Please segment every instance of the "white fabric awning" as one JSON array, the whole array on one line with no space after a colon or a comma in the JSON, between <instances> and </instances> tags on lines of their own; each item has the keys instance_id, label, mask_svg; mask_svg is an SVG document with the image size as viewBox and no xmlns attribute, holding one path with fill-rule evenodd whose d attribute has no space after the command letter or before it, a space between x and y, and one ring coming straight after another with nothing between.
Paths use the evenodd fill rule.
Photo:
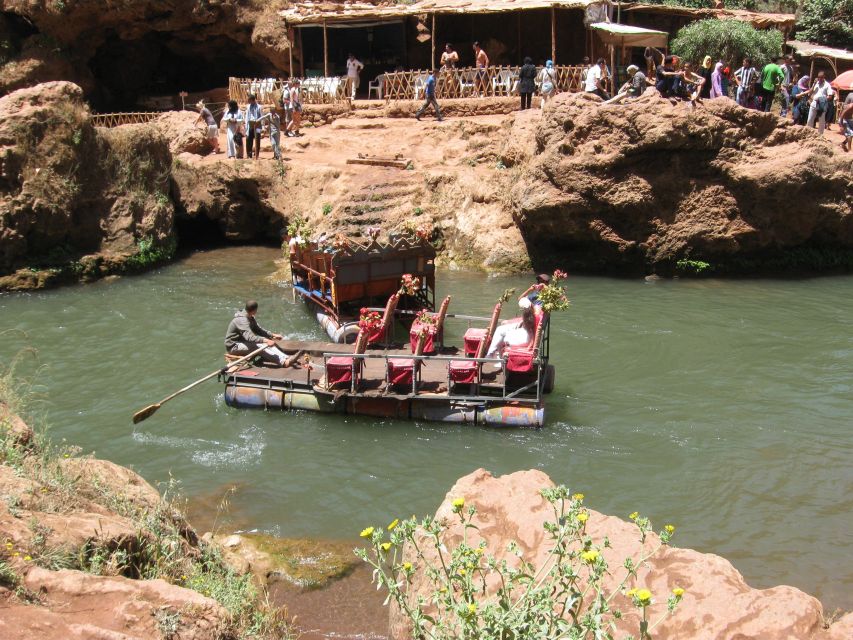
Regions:
<instances>
[{"instance_id":1,"label":"white fabric awning","mask_svg":"<svg viewBox=\"0 0 853 640\"><path fill-rule=\"evenodd\" d=\"M652 47L663 48L667 46L668 34L665 32L643 28L637 26L605 22L591 23L590 28L596 31L604 43L620 47L632 46L637 47Z\"/></svg>"},{"instance_id":2,"label":"white fabric awning","mask_svg":"<svg viewBox=\"0 0 853 640\"><path fill-rule=\"evenodd\" d=\"M817 44L806 42L793 40L789 40L785 44L793 49L800 55L807 57L821 56L838 60L846 60L853 61L853 51L849 51L844 49L839 49Z\"/></svg>"}]
</instances>

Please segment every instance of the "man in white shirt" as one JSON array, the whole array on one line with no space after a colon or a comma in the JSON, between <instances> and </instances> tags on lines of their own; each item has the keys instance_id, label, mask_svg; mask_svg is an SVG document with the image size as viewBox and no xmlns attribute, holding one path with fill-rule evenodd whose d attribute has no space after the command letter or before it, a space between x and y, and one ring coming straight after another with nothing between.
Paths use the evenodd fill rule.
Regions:
<instances>
[{"instance_id":1,"label":"man in white shirt","mask_svg":"<svg viewBox=\"0 0 853 640\"><path fill-rule=\"evenodd\" d=\"M350 53L347 60L347 77L351 92L351 99L355 100L356 96L356 92L360 82L359 76L361 71L364 67L363 63L356 58L353 53Z\"/></svg>"},{"instance_id":2,"label":"man in white shirt","mask_svg":"<svg viewBox=\"0 0 853 640\"><path fill-rule=\"evenodd\" d=\"M584 88L586 92L594 93L604 100L608 100L610 97L605 88L605 83L608 77L605 60L599 57L596 64L591 67L587 74Z\"/></svg>"},{"instance_id":3,"label":"man in white shirt","mask_svg":"<svg viewBox=\"0 0 853 640\"><path fill-rule=\"evenodd\" d=\"M254 159L258 161L260 149L261 133L262 122L261 124L262 110L258 103L254 94L248 94L248 103L245 114L244 126L246 133L246 159L252 159L254 150Z\"/></svg>"},{"instance_id":4,"label":"man in white shirt","mask_svg":"<svg viewBox=\"0 0 853 640\"><path fill-rule=\"evenodd\" d=\"M826 118L830 100L835 94L829 82L826 80L824 71L820 71L817 75L817 79L812 87L809 91L810 106L808 115L807 126L814 127L817 120L819 132L822 136L826 125Z\"/></svg>"}]
</instances>

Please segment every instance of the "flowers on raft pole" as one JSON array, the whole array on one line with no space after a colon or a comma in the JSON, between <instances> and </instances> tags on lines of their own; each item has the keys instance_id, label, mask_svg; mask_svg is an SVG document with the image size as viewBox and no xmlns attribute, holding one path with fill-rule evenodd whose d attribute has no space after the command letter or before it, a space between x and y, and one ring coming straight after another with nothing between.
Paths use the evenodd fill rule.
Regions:
<instances>
[{"instance_id":1,"label":"flowers on raft pole","mask_svg":"<svg viewBox=\"0 0 853 640\"><path fill-rule=\"evenodd\" d=\"M360 311L360 315L358 325L360 329L365 331L370 332L379 327L382 321L382 315L377 311L372 311L366 308L362 308Z\"/></svg>"},{"instance_id":2,"label":"flowers on raft pole","mask_svg":"<svg viewBox=\"0 0 853 640\"><path fill-rule=\"evenodd\" d=\"M537 298L544 311L550 313L554 311L562 311L567 310L570 306L570 302L565 287L559 283L568 278L568 274L560 269L555 269L552 275L550 283L544 286L538 291Z\"/></svg>"},{"instance_id":3,"label":"flowers on raft pole","mask_svg":"<svg viewBox=\"0 0 853 640\"><path fill-rule=\"evenodd\" d=\"M414 321L419 327L418 335L436 335L438 328L436 315L425 309L417 313Z\"/></svg>"},{"instance_id":4,"label":"flowers on raft pole","mask_svg":"<svg viewBox=\"0 0 853 640\"><path fill-rule=\"evenodd\" d=\"M398 293L413 296L420 288L420 279L410 274L403 274L401 278L401 285Z\"/></svg>"}]
</instances>

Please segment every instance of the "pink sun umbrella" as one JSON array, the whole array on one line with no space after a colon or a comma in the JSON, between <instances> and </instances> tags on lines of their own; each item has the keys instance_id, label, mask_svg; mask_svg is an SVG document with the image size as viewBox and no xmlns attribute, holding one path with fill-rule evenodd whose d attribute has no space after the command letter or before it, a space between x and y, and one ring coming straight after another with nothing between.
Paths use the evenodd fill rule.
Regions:
<instances>
[{"instance_id":1,"label":"pink sun umbrella","mask_svg":"<svg viewBox=\"0 0 853 640\"><path fill-rule=\"evenodd\" d=\"M839 75L831 82L831 86L835 89L844 91L853 90L853 70L848 70Z\"/></svg>"}]
</instances>

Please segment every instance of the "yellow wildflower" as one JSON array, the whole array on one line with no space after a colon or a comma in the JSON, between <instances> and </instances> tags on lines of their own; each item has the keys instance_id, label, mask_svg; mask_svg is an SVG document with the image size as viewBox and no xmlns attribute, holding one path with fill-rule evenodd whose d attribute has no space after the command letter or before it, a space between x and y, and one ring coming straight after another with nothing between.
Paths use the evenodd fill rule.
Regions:
<instances>
[{"instance_id":1,"label":"yellow wildflower","mask_svg":"<svg viewBox=\"0 0 853 640\"><path fill-rule=\"evenodd\" d=\"M637 590L636 588L631 588L631 589L627 591L625 595L630 598L631 598L636 594Z\"/></svg>"},{"instance_id":2,"label":"yellow wildflower","mask_svg":"<svg viewBox=\"0 0 853 640\"><path fill-rule=\"evenodd\" d=\"M464 576L468 573L467 572L465 568L462 568L458 569L458 575L463 576Z\"/></svg>"},{"instance_id":3,"label":"yellow wildflower","mask_svg":"<svg viewBox=\"0 0 853 640\"><path fill-rule=\"evenodd\" d=\"M20 555L20 553L18 552L14 552L12 555L12 557L19 557Z\"/></svg>"},{"instance_id":4,"label":"yellow wildflower","mask_svg":"<svg viewBox=\"0 0 853 640\"><path fill-rule=\"evenodd\" d=\"M182 581L186 581L187 580L187 576L185 575L181 575L180 578Z\"/></svg>"},{"instance_id":5,"label":"yellow wildflower","mask_svg":"<svg viewBox=\"0 0 853 640\"><path fill-rule=\"evenodd\" d=\"M399 519L395 519L388 525L387 530L390 531L394 530L398 525L399 523Z\"/></svg>"},{"instance_id":6,"label":"yellow wildflower","mask_svg":"<svg viewBox=\"0 0 853 640\"><path fill-rule=\"evenodd\" d=\"M32 557L30 555L26 555L25 557L24 555L24 560L28 562L31 561L32 561Z\"/></svg>"},{"instance_id":7,"label":"yellow wildflower","mask_svg":"<svg viewBox=\"0 0 853 640\"><path fill-rule=\"evenodd\" d=\"M673 596L674 594L677 598L681 598L684 594L684 589L679 587L677 587L672 590Z\"/></svg>"},{"instance_id":8,"label":"yellow wildflower","mask_svg":"<svg viewBox=\"0 0 853 640\"><path fill-rule=\"evenodd\" d=\"M671 524L666 524L668 525L665 525L664 529L669 535L673 534L675 530L675 526Z\"/></svg>"},{"instance_id":9,"label":"yellow wildflower","mask_svg":"<svg viewBox=\"0 0 853 640\"><path fill-rule=\"evenodd\" d=\"M455 498L451 503L454 511L459 513L464 506L465 502L464 498Z\"/></svg>"},{"instance_id":10,"label":"yellow wildflower","mask_svg":"<svg viewBox=\"0 0 853 640\"><path fill-rule=\"evenodd\" d=\"M588 519L589 516L588 513L581 513L577 515L577 520L582 523L585 523Z\"/></svg>"},{"instance_id":11,"label":"yellow wildflower","mask_svg":"<svg viewBox=\"0 0 853 640\"><path fill-rule=\"evenodd\" d=\"M474 603L470 603L467 605L468 613L472 615L476 613L477 609L477 605Z\"/></svg>"},{"instance_id":12,"label":"yellow wildflower","mask_svg":"<svg viewBox=\"0 0 853 640\"><path fill-rule=\"evenodd\" d=\"M402 566L402 567L404 571L409 571L411 570L413 566L412 563L408 562L404 562Z\"/></svg>"},{"instance_id":13,"label":"yellow wildflower","mask_svg":"<svg viewBox=\"0 0 853 640\"><path fill-rule=\"evenodd\" d=\"M629 517L631 520L635 520L639 517L639 513L635 511L630 514Z\"/></svg>"},{"instance_id":14,"label":"yellow wildflower","mask_svg":"<svg viewBox=\"0 0 853 640\"><path fill-rule=\"evenodd\" d=\"M45 487L43 487L40 489L41 493L47 493L48 491L49 490Z\"/></svg>"},{"instance_id":15,"label":"yellow wildflower","mask_svg":"<svg viewBox=\"0 0 853 640\"><path fill-rule=\"evenodd\" d=\"M368 527L364 529L360 532L360 537L365 538L369 538L373 535L374 531L374 527Z\"/></svg>"},{"instance_id":16,"label":"yellow wildflower","mask_svg":"<svg viewBox=\"0 0 853 640\"><path fill-rule=\"evenodd\" d=\"M477 556L482 556L484 552L484 549L481 547L477 547L474 551Z\"/></svg>"},{"instance_id":17,"label":"yellow wildflower","mask_svg":"<svg viewBox=\"0 0 853 640\"><path fill-rule=\"evenodd\" d=\"M585 495L582 493L576 493L572 495L572 499L578 502L582 502L584 499Z\"/></svg>"},{"instance_id":18,"label":"yellow wildflower","mask_svg":"<svg viewBox=\"0 0 853 640\"><path fill-rule=\"evenodd\" d=\"M636 597L639 602L642 606L646 606L652 603L651 602L652 594L650 590L644 588L640 589L636 592Z\"/></svg>"},{"instance_id":19,"label":"yellow wildflower","mask_svg":"<svg viewBox=\"0 0 853 640\"><path fill-rule=\"evenodd\" d=\"M380 545L381 549L386 552L389 551L392 545L390 542L385 542Z\"/></svg>"},{"instance_id":20,"label":"yellow wildflower","mask_svg":"<svg viewBox=\"0 0 853 640\"><path fill-rule=\"evenodd\" d=\"M70 454L66 453L64 454L63 455L64 458L69 458L70 456Z\"/></svg>"},{"instance_id":21,"label":"yellow wildflower","mask_svg":"<svg viewBox=\"0 0 853 640\"><path fill-rule=\"evenodd\" d=\"M6 542L5 545L7 549L12 549L13 547L13 543L9 542Z\"/></svg>"},{"instance_id":22,"label":"yellow wildflower","mask_svg":"<svg viewBox=\"0 0 853 640\"><path fill-rule=\"evenodd\" d=\"M581 553L581 558L586 562L590 563L594 563L598 558L600 554L595 550L591 549Z\"/></svg>"}]
</instances>

